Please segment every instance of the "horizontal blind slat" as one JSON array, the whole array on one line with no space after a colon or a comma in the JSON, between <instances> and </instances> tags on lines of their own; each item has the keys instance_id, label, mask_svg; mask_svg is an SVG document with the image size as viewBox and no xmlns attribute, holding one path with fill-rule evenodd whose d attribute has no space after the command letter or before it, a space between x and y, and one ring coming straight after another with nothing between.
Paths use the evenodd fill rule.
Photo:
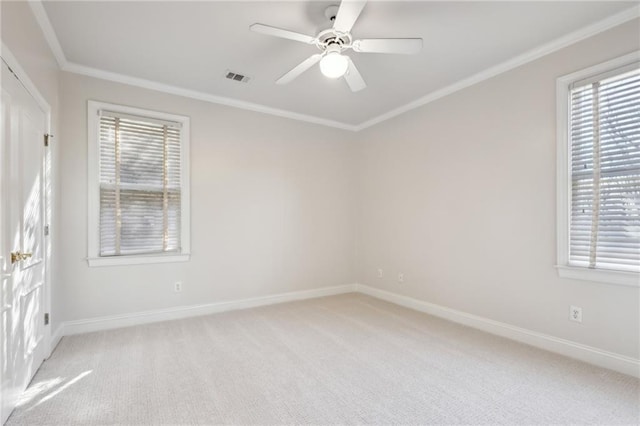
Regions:
<instances>
[{"instance_id":1,"label":"horizontal blind slat","mask_svg":"<svg viewBox=\"0 0 640 426\"><path fill-rule=\"evenodd\" d=\"M596 268L604 266L609 269L640 269L640 70L625 69L624 74L616 76L610 73L598 85L585 85L571 90L570 97L571 110L569 131L571 154L571 198L569 254L571 262L581 262L588 265L595 249ZM598 187L594 188L594 138L598 136ZM598 122L594 122L594 99L598 100L596 114ZM594 204L595 189L599 195L598 203ZM599 206L598 215L593 214L594 205ZM597 216L597 226L593 226L593 218ZM594 245L593 236L594 229L597 233ZM595 123L600 124L596 130Z\"/></svg>"},{"instance_id":2,"label":"horizontal blind slat","mask_svg":"<svg viewBox=\"0 0 640 426\"><path fill-rule=\"evenodd\" d=\"M160 120L107 111L102 111L99 128L100 230L100 255L105 256L180 252L181 194L181 138L179 124ZM119 161L120 186L116 187L115 135L118 119ZM167 200L167 221L165 230L163 202L166 193ZM120 245L118 253L116 246L116 231L120 229ZM117 213L117 204L120 208L121 225L116 226ZM166 183L162 172L165 166L167 170ZM120 198L116 204L116 189L119 189Z\"/></svg>"}]
</instances>

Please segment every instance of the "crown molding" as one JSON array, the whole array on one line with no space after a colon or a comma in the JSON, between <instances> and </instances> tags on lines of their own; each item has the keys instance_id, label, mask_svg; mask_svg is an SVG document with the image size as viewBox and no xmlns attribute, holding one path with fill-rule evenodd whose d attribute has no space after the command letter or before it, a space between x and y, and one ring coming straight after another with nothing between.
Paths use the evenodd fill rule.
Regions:
<instances>
[{"instance_id":1,"label":"crown molding","mask_svg":"<svg viewBox=\"0 0 640 426\"><path fill-rule=\"evenodd\" d=\"M67 62L67 64L62 70L68 72L129 85L166 93L203 101L242 109L286 118L350 131L356 131L356 126L323 118L270 107L263 105L215 95L207 93L183 88L149 80L130 76L89 67L71 62Z\"/></svg>"},{"instance_id":2,"label":"crown molding","mask_svg":"<svg viewBox=\"0 0 640 426\"><path fill-rule=\"evenodd\" d=\"M224 97L171 85L159 82L103 70L71 62L66 57L41 0L27 0L32 12L61 70L68 72L139 87L198 100L281 117L350 131L356 131L355 125L271 107L265 105Z\"/></svg>"},{"instance_id":3,"label":"crown molding","mask_svg":"<svg viewBox=\"0 0 640 426\"><path fill-rule=\"evenodd\" d=\"M73 73L120 83L213 103L315 124L356 132L373 126L466 88L506 72L627 22L640 17L640 4L582 28L485 70L417 99L357 125L340 122L320 117L302 114L291 111L274 108L264 105L216 95L145 79L94 68L68 61L52 26L41 0L28 0L29 5L56 59L61 70Z\"/></svg>"},{"instance_id":4,"label":"crown molding","mask_svg":"<svg viewBox=\"0 0 640 426\"><path fill-rule=\"evenodd\" d=\"M60 69L64 69L68 62L51 23L45 10L41 0L28 0L28 4L50 48Z\"/></svg>"},{"instance_id":5,"label":"crown molding","mask_svg":"<svg viewBox=\"0 0 640 426\"><path fill-rule=\"evenodd\" d=\"M375 125L444 97L533 61L581 41L627 22L640 17L640 5L625 10L602 20L573 32L515 57L443 88L430 93L416 100L357 125L355 130L359 131Z\"/></svg>"}]
</instances>

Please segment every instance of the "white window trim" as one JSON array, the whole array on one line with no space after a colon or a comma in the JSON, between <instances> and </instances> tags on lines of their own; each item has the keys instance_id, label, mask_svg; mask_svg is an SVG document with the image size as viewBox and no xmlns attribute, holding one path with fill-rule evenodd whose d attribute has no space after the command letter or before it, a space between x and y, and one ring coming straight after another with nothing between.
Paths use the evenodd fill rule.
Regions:
<instances>
[{"instance_id":1,"label":"white window trim","mask_svg":"<svg viewBox=\"0 0 640 426\"><path fill-rule=\"evenodd\" d=\"M557 270L560 277L604 283L640 287L640 273L591 268L569 265L569 244L570 238L569 229L570 223L571 187L570 172L571 168L568 141L569 87L572 83L640 61L640 51L636 51L626 55L559 78L556 82L557 103L556 107L557 137L557 252Z\"/></svg>"},{"instance_id":2,"label":"white window trim","mask_svg":"<svg viewBox=\"0 0 640 426\"><path fill-rule=\"evenodd\" d=\"M189 163L190 121L189 117L125 106L89 100L87 112L88 136L88 252L87 259L89 266L109 266L177 262L190 261L190 198ZM99 113L101 109L128 114L182 123L181 138L181 252L149 255L134 255L99 257L100 236L99 231L100 204L99 193L100 189L99 180Z\"/></svg>"}]
</instances>

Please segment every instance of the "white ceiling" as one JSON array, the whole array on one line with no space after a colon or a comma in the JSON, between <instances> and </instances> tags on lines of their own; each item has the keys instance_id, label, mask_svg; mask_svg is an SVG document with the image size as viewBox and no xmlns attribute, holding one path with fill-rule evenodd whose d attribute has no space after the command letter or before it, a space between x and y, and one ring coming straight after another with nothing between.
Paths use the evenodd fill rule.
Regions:
<instances>
[{"instance_id":1,"label":"white ceiling","mask_svg":"<svg viewBox=\"0 0 640 426\"><path fill-rule=\"evenodd\" d=\"M204 93L353 125L358 125L533 49L634 6L636 2L436 2L369 1L352 31L354 38L423 37L425 46L420 54L411 56L355 53L349 52L369 87L353 94L344 81L326 79L316 66L287 86L276 85L274 80L318 50L316 47L250 32L249 25L257 22L314 35L327 25L323 10L336 1L239 2L57 1L44 3L44 9L67 60L72 63ZM253 77L247 85L223 78L227 68Z\"/></svg>"}]
</instances>

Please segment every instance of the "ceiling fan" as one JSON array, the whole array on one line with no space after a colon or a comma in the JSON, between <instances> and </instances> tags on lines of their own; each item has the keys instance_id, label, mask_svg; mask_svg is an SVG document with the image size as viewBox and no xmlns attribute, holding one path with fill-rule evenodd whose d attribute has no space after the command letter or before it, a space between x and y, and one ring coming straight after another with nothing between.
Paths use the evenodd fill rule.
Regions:
<instances>
[{"instance_id":1,"label":"ceiling fan","mask_svg":"<svg viewBox=\"0 0 640 426\"><path fill-rule=\"evenodd\" d=\"M366 84L350 57L343 53L349 49L359 53L378 53L411 54L419 52L422 47L422 38L363 39L354 40L350 32L366 3L366 0L343 0L339 6L329 6L325 11L325 16L333 22L332 27L322 31L314 37L284 29L257 23L250 26L252 31L272 36L284 38L316 46L321 52L311 56L278 79L276 83L282 85L290 82L319 62L321 72L328 78L338 78L343 76L352 91L356 92L365 88Z\"/></svg>"}]
</instances>

